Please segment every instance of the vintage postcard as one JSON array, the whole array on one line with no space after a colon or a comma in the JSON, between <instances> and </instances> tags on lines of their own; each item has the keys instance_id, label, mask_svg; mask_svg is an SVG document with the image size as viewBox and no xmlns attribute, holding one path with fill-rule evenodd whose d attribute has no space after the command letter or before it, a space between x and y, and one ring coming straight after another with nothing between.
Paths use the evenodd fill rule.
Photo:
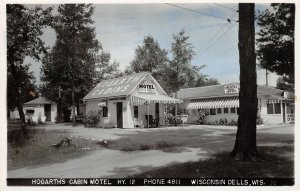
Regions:
<instances>
[{"instance_id":1,"label":"vintage postcard","mask_svg":"<svg viewBox=\"0 0 300 191\"><path fill-rule=\"evenodd\" d=\"M221 189L247 189L254 186L258 189L274 189L295 190L299 189L296 166L297 134L297 94L295 64L297 59L295 39L299 36L297 1L275 3L267 2L171 2L61 2L9 2L1 3L2 16L2 75L1 158L1 190L44 189L98 189L102 190L123 189Z\"/></svg>"}]
</instances>

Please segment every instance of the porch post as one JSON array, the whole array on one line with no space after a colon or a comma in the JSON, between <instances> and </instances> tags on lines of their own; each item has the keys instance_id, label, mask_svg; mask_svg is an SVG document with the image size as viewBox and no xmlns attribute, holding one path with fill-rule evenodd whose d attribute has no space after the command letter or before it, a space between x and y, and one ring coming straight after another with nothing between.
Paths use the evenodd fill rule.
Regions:
<instances>
[{"instance_id":1,"label":"porch post","mask_svg":"<svg viewBox=\"0 0 300 191\"><path fill-rule=\"evenodd\" d=\"M147 103L147 113L148 111L147 120L147 125L149 129L149 119L150 121L149 112L149 103Z\"/></svg>"}]
</instances>

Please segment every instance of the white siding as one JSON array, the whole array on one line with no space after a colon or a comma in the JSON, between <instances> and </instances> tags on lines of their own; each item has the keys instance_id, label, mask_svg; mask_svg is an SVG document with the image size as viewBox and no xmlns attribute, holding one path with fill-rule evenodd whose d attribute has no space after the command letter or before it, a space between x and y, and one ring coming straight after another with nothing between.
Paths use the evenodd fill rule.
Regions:
<instances>
[{"instance_id":1,"label":"white siding","mask_svg":"<svg viewBox=\"0 0 300 191\"><path fill-rule=\"evenodd\" d=\"M260 100L260 104L261 104L259 108L261 109L260 115L261 113L261 118L263 119L263 123L283 123L283 112L282 103L281 106L281 114L267 114L267 103L268 99L265 97L261 97Z\"/></svg>"},{"instance_id":2,"label":"white siding","mask_svg":"<svg viewBox=\"0 0 300 191\"><path fill-rule=\"evenodd\" d=\"M20 119L19 113L17 107L15 110L11 111L10 112L10 119Z\"/></svg>"},{"instance_id":3,"label":"white siding","mask_svg":"<svg viewBox=\"0 0 300 191\"><path fill-rule=\"evenodd\" d=\"M99 107L98 108L98 103L102 102L100 101L102 100L89 100L87 101L86 102L86 113L84 114L87 114L91 111L98 111Z\"/></svg>"},{"instance_id":4,"label":"white siding","mask_svg":"<svg viewBox=\"0 0 300 191\"><path fill-rule=\"evenodd\" d=\"M57 113L57 104L51 104L51 122L55 122L56 121Z\"/></svg>"},{"instance_id":5,"label":"white siding","mask_svg":"<svg viewBox=\"0 0 300 191\"><path fill-rule=\"evenodd\" d=\"M228 107L229 113L228 113L225 114L223 108L222 109L222 113L218 114L217 112L216 115L207 115L205 118L206 122L213 122L221 120L219 119L224 119L226 118L229 123L232 120L236 121L238 120L238 116L237 113L230 113L230 107L229 109ZM190 111L189 109L189 114L188 118L187 123L194 123L198 118L198 109L191 109Z\"/></svg>"}]
</instances>

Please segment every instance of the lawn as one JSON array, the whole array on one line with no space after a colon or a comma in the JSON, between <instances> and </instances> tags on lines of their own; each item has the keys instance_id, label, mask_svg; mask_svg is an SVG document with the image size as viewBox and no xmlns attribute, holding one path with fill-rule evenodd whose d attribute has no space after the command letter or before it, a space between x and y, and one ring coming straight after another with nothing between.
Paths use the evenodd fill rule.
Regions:
<instances>
[{"instance_id":1,"label":"lawn","mask_svg":"<svg viewBox=\"0 0 300 191\"><path fill-rule=\"evenodd\" d=\"M162 130L147 132L142 132L138 134L133 134L127 137L123 137L114 141L108 141L107 148L125 151L152 150L161 150L165 152L180 152L185 148L200 148L208 152L210 159L201 160L194 162L189 162L181 164L173 164L166 167L157 168L140 174L133 175L132 177L141 178L149 177L187 178L204 177L217 178L236 178L234 177L247 178L268 177L290 178L294 176L294 135L286 134L263 133L257 132L258 151L264 156L264 161L254 162L233 161L229 156L235 141L235 130L209 129L188 129L166 130Z\"/></svg>"},{"instance_id":2,"label":"lawn","mask_svg":"<svg viewBox=\"0 0 300 191\"><path fill-rule=\"evenodd\" d=\"M179 153L182 147L203 148L208 151L214 153L232 148L235 140L233 134L234 130L225 130L217 129L219 130L207 129L186 129L182 128L166 129L161 128L161 129L152 130L140 132L137 134L131 134L112 141L108 140L107 148L112 149L124 151L152 150L162 150L167 152L170 151L175 152L177 148Z\"/></svg>"},{"instance_id":3,"label":"lawn","mask_svg":"<svg viewBox=\"0 0 300 191\"><path fill-rule=\"evenodd\" d=\"M77 147L72 146L65 148L57 148L52 146L58 143L66 137L70 137L68 131L64 130L55 130L47 131L40 128L30 127L29 131L29 135L25 137L20 137L20 129L15 129L8 132L8 139L7 162L8 170L11 170L26 167L34 167L41 166L46 164L50 164L62 162L73 158L77 158L86 155L91 151L99 148L94 141L84 139L80 138L72 138L72 140L76 145Z\"/></svg>"},{"instance_id":4,"label":"lawn","mask_svg":"<svg viewBox=\"0 0 300 191\"><path fill-rule=\"evenodd\" d=\"M93 131L94 140L72 136L72 139L78 147L62 148L56 148L50 146L58 143L65 137L71 137L73 129L64 130L64 126L60 126L54 130L49 127L45 129L41 128L33 128L31 137L21 146L14 143L12 137L18 138L18 134L13 131L9 132L8 155L8 170L18 169L24 167L32 167L43 166L50 164L59 163L88 155L93 151L97 149L104 149L115 150L123 152L130 158L130 152L137 156L140 152L144 152L150 150L160 150L167 153L170 152L176 153L189 152L193 148L200 148L201 152L195 151L201 160L197 161L181 163L171 163L165 166L155 167L140 172L135 174L127 174L131 177L143 178L148 177L187 178L191 177L198 178L233 178L270 177L285 178L294 176L294 135L291 133L275 133L271 130L259 130L257 134L257 139L258 151L265 157L265 161L255 162L246 162L234 161L228 156L234 145L236 129L207 128L202 126L174 128L143 129L139 130L113 129L95 129L76 127L73 131L81 132L80 137L83 134L88 137ZM112 139L107 138L110 133ZM101 137L106 135L106 140Z\"/></svg>"}]
</instances>

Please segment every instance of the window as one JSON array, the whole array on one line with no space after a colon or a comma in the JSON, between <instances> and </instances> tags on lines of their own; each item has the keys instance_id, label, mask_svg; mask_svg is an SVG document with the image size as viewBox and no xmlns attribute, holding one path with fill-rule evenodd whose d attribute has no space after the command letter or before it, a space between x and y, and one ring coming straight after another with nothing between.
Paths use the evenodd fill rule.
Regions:
<instances>
[{"instance_id":1,"label":"window","mask_svg":"<svg viewBox=\"0 0 300 191\"><path fill-rule=\"evenodd\" d=\"M210 109L210 115L216 115L216 109L212 108L214 109Z\"/></svg>"},{"instance_id":2,"label":"window","mask_svg":"<svg viewBox=\"0 0 300 191\"><path fill-rule=\"evenodd\" d=\"M34 114L34 110L26 110L26 114Z\"/></svg>"},{"instance_id":3,"label":"window","mask_svg":"<svg viewBox=\"0 0 300 191\"><path fill-rule=\"evenodd\" d=\"M217 113L220 114L222 113L222 109L221 108L217 108Z\"/></svg>"},{"instance_id":4,"label":"window","mask_svg":"<svg viewBox=\"0 0 300 191\"><path fill-rule=\"evenodd\" d=\"M228 108L224 108L224 114L228 113Z\"/></svg>"},{"instance_id":5,"label":"window","mask_svg":"<svg viewBox=\"0 0 300 191\"><path fill-rule=\"evenodd\" d=\"M138 118L138 106L134 106L134 118Z\"/></svg>"},{"instance_id":6,"label":"window","mask_svg":"<svg viewBox=\"0 0 300 191\"><path fill-rule=\"evenodd\" d=\"M231 109L230 107L230 112L233 113L235 113L235 108L233 106Z\"/></svg>"},{"instance_id":7,"label":"window","mask_svg":"<svg viewBox=\"0 0 300 191\"><path fill-rule=\"evenodd\" d=\"M103 117L108 117L108 107L104 106L103 107Z\"/></svg>"},{"instance_id":8,"label":"window","mask_svg":"<svg viewBox=\"0 0 300 191\"><path fill-rule=\"evenodd\" d=\"M273 108L273 104L267 104L267 114L274 114Z\"/></svg>"},{"instance_id":9,"label":"window","mask_svg":"<svg viewBox=\"0 0 300 191\"><path fill-rule=\"evenodd\" d=\"M280 103L275 103L274 106L275 110L275 114L281 114L281 107Z\"/></svg>"},{"instance_id":10,"label":"window","mask_svg":"<svg viewBox=\"0 0 300 191\"><path fill-rule=\"evenodd\" d=\"M274 103L270 104L267 104L267 114L281 114L281 104L279 103L272 104Z\"/></svg>"}]
</instances>

